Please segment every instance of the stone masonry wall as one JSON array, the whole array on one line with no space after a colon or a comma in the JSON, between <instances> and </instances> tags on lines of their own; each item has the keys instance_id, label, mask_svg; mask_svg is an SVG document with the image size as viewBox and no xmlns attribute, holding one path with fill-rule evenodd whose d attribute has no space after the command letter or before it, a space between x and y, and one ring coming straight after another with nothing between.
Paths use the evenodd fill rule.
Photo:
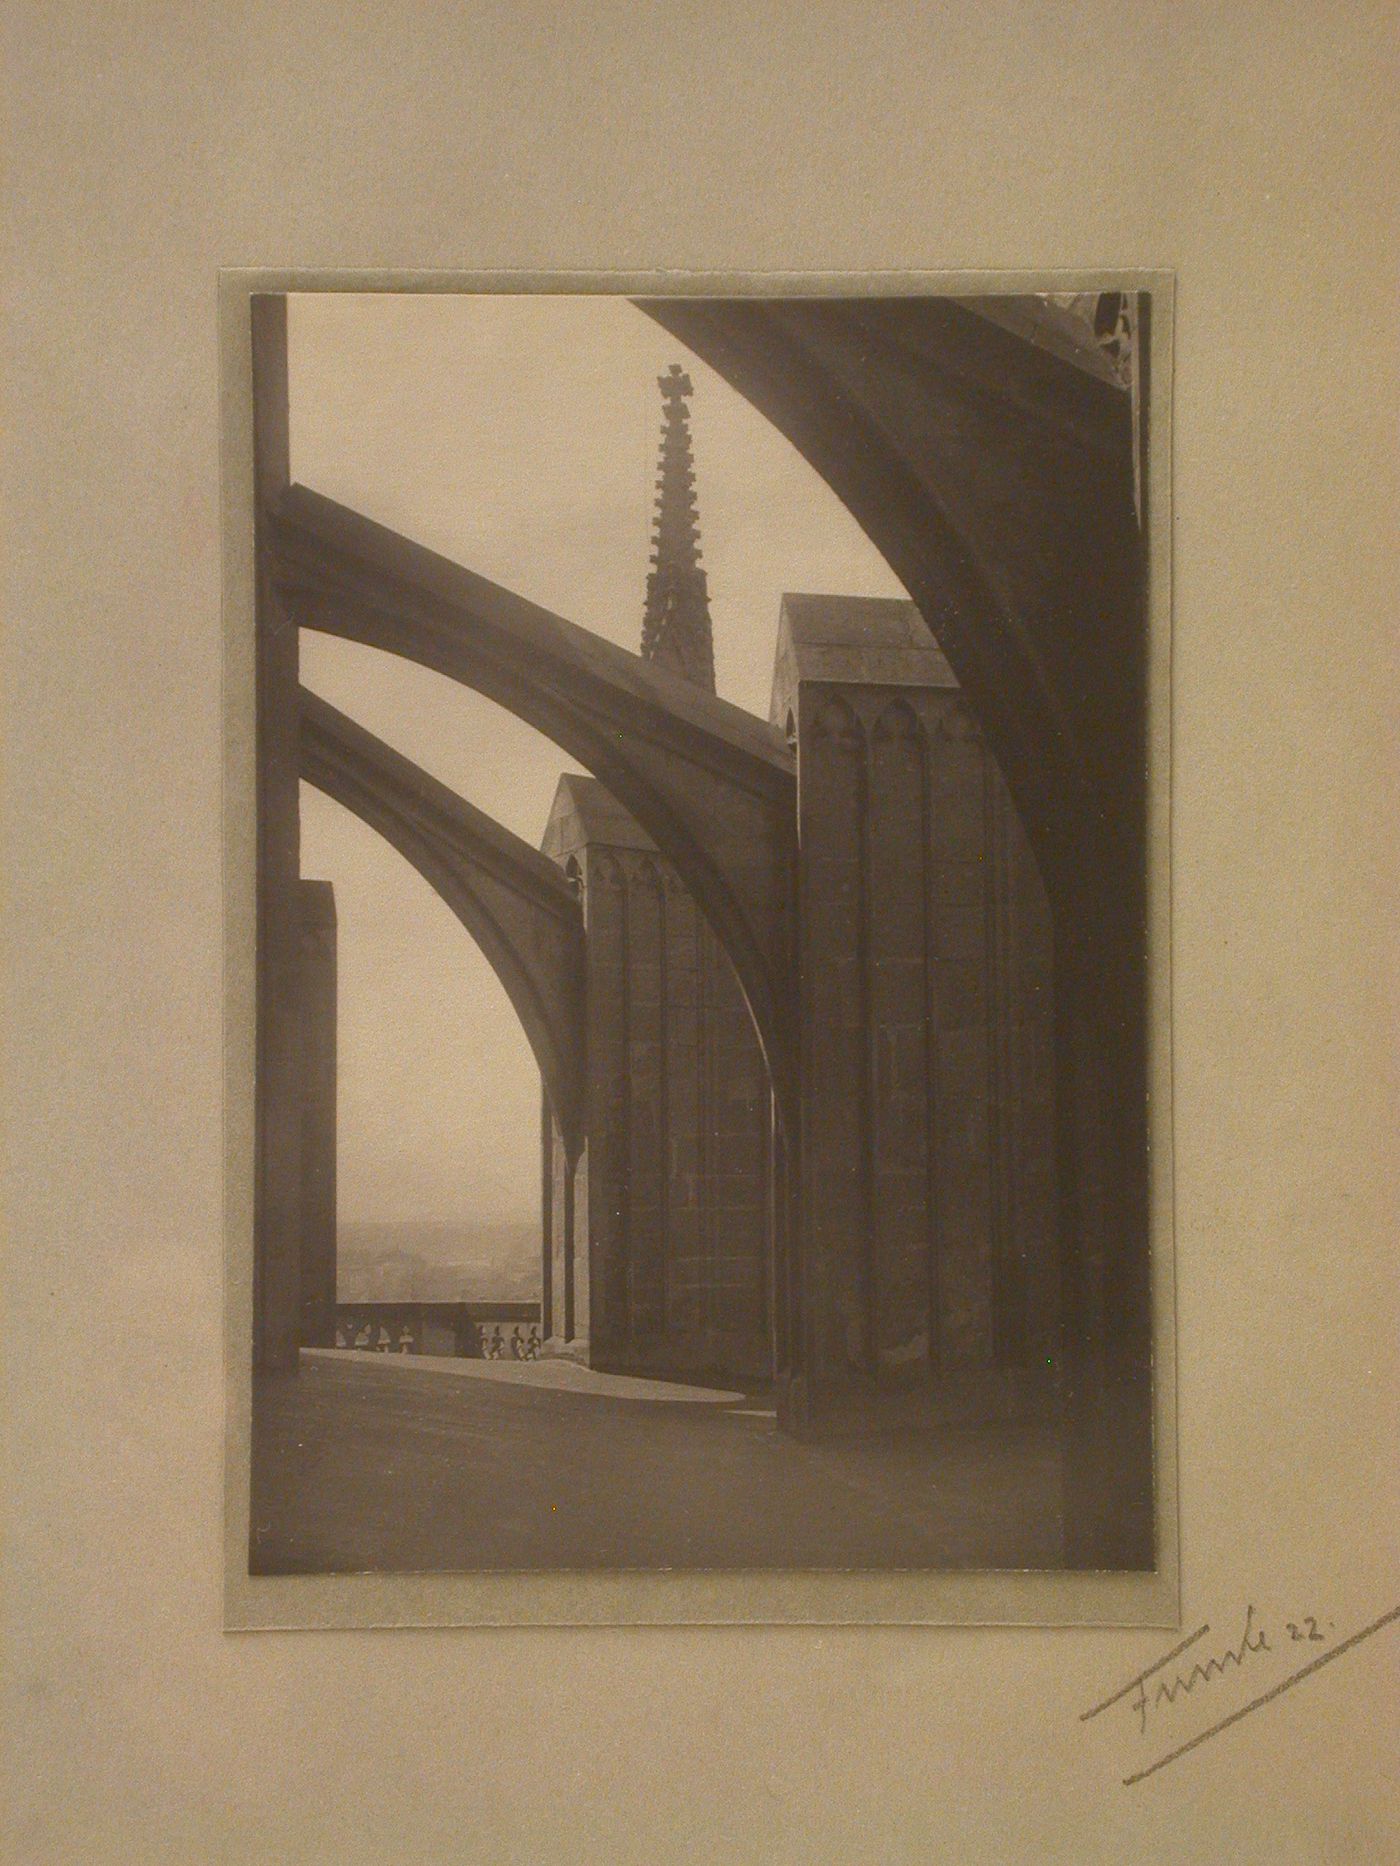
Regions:
<instances>
[{"instance_id":1,"label":"stone masonry wall","mask_svg":"<svg viewBox=\"0 0 1400 1866\"><path fill-rule=\"evenodd\" d=\"M308 1346L334 1346L337 1260L336 1199L337 1127L337 927L333 886L327 881L301 880L298 885L301 978L300 1011L302 1054L300 1288L300 1342Z\"/></svg>"},{"instance_id":2,"label":"stone masonry wall","mask_svg":"<svg viewBox=\"0 0 1400 1866\"><path fill-rule=\"evenodd\" d=\"M575 1288L585 1260L592 1293L585 1320L575 1294L575 1333L587 1337L589 1362L609 1368L750 1382L770 1372L767 1211L769 1096L764 1062L733 970L685 888L662 858L651 851L588 846L580 861L587 939L588 1141L573 1196ZM564 1195L557 1137L553 1216L557 1228ZM561 1298L556 1284L554 1330L560 1332Z\"/></svg>"},{"instance_id":3,"label":"stone masonry wall","mask_svg":"<svg viewBox=\"0 0 1400 1866\"><path fill-rule=\"evenodd\" d=\"M802 683L798 711L804 1081L804 1195L810 1250L813 1373L819 1384L925 1385L970 1398L973 1410L998 1410L996 1393L1043 1385L1057 1351L1051 1039L1051 933L1043 888L1004 783L956 689Z\"/></svg>"}]
</instances>

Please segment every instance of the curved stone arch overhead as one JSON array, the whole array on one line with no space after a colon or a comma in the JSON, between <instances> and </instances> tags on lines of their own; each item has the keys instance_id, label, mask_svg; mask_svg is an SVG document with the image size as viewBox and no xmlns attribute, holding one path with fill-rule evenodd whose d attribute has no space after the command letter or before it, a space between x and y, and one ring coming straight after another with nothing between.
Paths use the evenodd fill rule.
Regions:
<instances>
[{"instance_id":1,"label":"curved stone arch overhead","mask_svg":"<svg viewBox=\"0 0 1400 1866\"><path fill-rule=\"evenodd\" d=\"M299 624L402 655L479 691L533 726L588 768L638 822L677 870L725 948L745 994L785 1118L796 1105L796 1027L792 990L796 853L794 761L777 729L308 489L296 485L283 493L266 520L270 555L279 596Z\"/></svg>"},{"instance_id":2,"label":"curved stone arch overhead","mask_svg":"<svg viewBox=\"0 0 1400 1866\"><path fill-rule=\"evenodd\" d=\"M1067 1560L1075 1567L1150 1567L1154 1551L1148 1145L1147 796L1147 566L1150 291L1139 291L1130 310L1123 358L1105 358L1096 328L1039 296L734 299L679 297L634 301L753 403L827 481L901 580L953 670L1010 791L1044 883L1054 927L1057 1169L1064 1308Z\"/></svg>"},{"instance_id":3,"label":"curved stone arch overhead","mask_svg":"<svg viewBox=\"0 0 1400 1866\"><path fill-rule=\"evenodd\" d=\"M301 688L300 775L384 837L437 892L477 944L506 990L536 1057L571 1165L582 1150L584 1093L583 956L584 931L580 905L566 876L551 862L322 699Z\"/></svg>"},{"instance_id":4,"label":"curved stone arch overhead","mask_svg":"<svg viewBox=\"0 0 1400 1866\"><path fill-rule=\"evenodd\" d=\"M904 583L988 732L1054 897L1077 896L1108 857L1136 866L1142 849L1143 540L1134 499L1134 399L1092 345L1079 352L1064 339L1060 309L1029 297L989 301L1019 309L1015 329L971 300L911 296L880 299L638 300L639 307L691 348L770 419L835 491Z\"/></svg>"}]
</instances>

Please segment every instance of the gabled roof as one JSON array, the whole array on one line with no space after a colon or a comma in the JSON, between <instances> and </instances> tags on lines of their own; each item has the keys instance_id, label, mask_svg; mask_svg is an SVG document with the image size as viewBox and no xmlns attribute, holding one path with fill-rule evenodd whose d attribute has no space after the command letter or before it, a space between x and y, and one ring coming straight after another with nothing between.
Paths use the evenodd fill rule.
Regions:
<instances>
[{"instance_id":1,"label":"gabled roof","mask_svg":"<svg viewBox=\"0 0 1400 1866\"><path fill-rule=\"evenodd\" d=\"M954 688L958 684L947 661L914 604L906 599L792 593L782 596L769 720L782 729L790 711L795 711L798 684L813 681L834 683Z\"/></svg>"},{"instance_id":2,"label":"gabled roof","mask_svg":"<svg viewBox=\"0 0 1400 1866\"><path fill-rule=\"evenodd\" d=\"M583 774L567 773L560 778L541 845L544 854L559 863L591 846L653 851L657 846L597 779Z\"/></svg>"}]
</instances>

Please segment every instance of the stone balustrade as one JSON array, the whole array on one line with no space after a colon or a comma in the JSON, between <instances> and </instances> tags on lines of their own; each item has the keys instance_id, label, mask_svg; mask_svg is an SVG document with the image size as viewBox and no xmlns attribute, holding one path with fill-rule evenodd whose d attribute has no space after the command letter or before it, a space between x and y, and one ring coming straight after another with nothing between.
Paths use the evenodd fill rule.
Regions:
<instances>
[{"instance_id":1,"label":"stone balustrade","mask_svg":"<svg viewBox=\"0 0 1400 1866\"><path fill-rule=\"evenodd\" d=\"M338 1303L335 1309L335 1347L369 1352L525 1360L537 1358L541 1350L540 1306L538 1302L407 1302Z\"/></svg>"}]
</instances>

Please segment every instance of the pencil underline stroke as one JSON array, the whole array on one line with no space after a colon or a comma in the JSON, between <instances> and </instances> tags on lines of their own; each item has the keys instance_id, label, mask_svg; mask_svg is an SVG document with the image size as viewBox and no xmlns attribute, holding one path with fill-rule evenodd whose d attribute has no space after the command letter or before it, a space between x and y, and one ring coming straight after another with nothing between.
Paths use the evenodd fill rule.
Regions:
<instances>
[{"instance_id":1,"label":"pencil underline stroke","mask_svg":"<svg viewBox=\"0 0 1400 1866\"><path fill-rule=\"evenodd\" d=\"M1126 1685L1080 1716L1080 1722L1088 1721L1120 1700L1189 1647L1210 1630L1209 1623L1203 1623L1198 1629L1143 1671L1133 1677Z\"/></svg>"}]
</instances>

